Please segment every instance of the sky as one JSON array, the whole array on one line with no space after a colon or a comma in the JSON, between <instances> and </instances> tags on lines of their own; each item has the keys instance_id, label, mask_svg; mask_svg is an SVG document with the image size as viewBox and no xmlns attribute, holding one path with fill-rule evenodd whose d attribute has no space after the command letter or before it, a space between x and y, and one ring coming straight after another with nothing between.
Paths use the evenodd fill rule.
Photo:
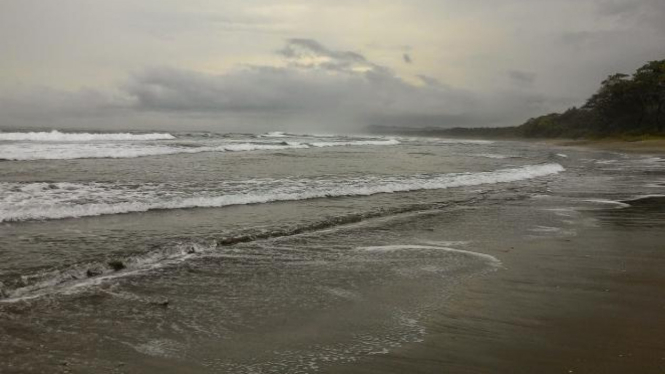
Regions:
<instances>
[{"instance_id":1,"label":"sky","mask_svg":"<svg viewBox=\"0 0 665 374\"><path fill-rule=\"evenodd\" d=\"M531 117L582 105L606 76L617 72L630 73L647 61L665 59L665 0L287 0L279 1L255 0L0 0L0 128L31 128L121 130L196 130L247 132L282 130L290 131L363 132L368 125L411 127L474 127L519 125Z\"/></svg>"}]
</instances>

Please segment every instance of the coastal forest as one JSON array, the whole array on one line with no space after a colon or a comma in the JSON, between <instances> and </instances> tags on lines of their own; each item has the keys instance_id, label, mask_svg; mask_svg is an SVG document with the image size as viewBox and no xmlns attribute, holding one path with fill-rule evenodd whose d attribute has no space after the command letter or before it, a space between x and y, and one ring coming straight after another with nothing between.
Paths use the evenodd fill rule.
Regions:
<instances>
[{"instance_id":1,"label":"coastal forest","mask_svg":"<svg viewBox=\"0 0 665 374\"><path fill-rule=\"evenodd\" d=\"M611 75L601 83L600 88L579 108L573 107L562 113L554 113L530 119L522 125L515 128L515 135L527 137L564 137L568 138L622 136L665 135L665 60L648 62L630 75L620 73Z\"/></svg>"},{"instance_id":2,"label":"coastal forest","mask_svg":"<svg viewBox=\"0 0 665 374\"><path fill-rule=\"evenodd\" d=\"M486 137L509 138L606 138L657 137L665 136L665 60L650 61L639 68L631 75L618 73L609 76L602 82L600 88L580 107L572 107L562 113L552 113L533 118L518 126L504 127L429 129L398 131L402 133L407 132L412 135L438 136Z\"/></svg>"}]
</instances>

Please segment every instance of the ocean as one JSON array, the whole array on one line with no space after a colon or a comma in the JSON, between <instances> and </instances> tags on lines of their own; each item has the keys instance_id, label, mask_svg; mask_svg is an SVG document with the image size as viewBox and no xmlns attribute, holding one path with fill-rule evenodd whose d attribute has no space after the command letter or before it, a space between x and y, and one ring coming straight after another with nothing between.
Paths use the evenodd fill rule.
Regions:
<instances>
[{"instance_id":1,"label":"ocean","mask_svg":"<svg viewBox=\"0 0 665 374\"><path fill-rule=\"evenodd\" d=\"M49 132L0 132L0 372L90 372L293 373L328 372L384 357L399 360L395 353L428 345L433 323L464 296L467 284L491 280L508 269L504 259L516 243L536 243L540 240L567 240L599 226L610 213L633 206L636 202L664 196L665 158L524 142L429 138L285 133L233 134L202 132L106 133L53 131Z\"/></svg>"}]
</instances>

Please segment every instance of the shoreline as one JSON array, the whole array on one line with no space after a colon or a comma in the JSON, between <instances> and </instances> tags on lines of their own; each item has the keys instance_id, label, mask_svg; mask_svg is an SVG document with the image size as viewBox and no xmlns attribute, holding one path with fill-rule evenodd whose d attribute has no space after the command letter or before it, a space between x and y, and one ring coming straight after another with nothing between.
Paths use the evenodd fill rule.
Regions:
<instances>
[{"instance_id":1,"label":"shoreline","mask_svg":"<svg viewBox=\"0 0 665 374\"><path fill-rule=\"evenodd\" d=\"M404 133L399 133L378 132L371 134L379 136L395 136L433 138L452 139L484 140L491 141L510 141L530 143L543 144L550 146L581 147L592 149L619 151L635 153L665 154L665 137L661 136L650 137L645 139L640 137L628 138L613 137L593 139L585 138L574 139L572 138L534 138L514 136L484 136L481 134L471 134L465 135L445 133L424 133L420 132Z\"/></svg>"},{"instance_id":2,"label":"shoreline","mask_svg":"<svg viewBox=\"0 0 665 374\"><path fill-rule=\"evenodd\" d=\"M4 269L32 275L36 253L41 267L62 262L81 264L136 255L143 261L159 247L196 258L201 251L193 245L228 239L233 228L260 235L273 225L302 235L224 245L216 252L173 265L160 266L135 278L94 285L74 293L0 306L0 332L7 336L0 345L0 368L15 372L127 372L164 373L273 372L376 373L656 373L665 371L665 318L661 315L665 304L660 296L665 277L662 269L665 262L665 197L665 168L660 158L622 155L583 147L566 150L545 143L509 141L501 144L419 144L418 154L409 146L395 150L380 148L370 152L390 162L349 170L349 160L365 160L352 152L323 152L299 165L292 159L260 155L269 171L325 170L373 173L383 172L400 181L405 171L457 172L451 164L469 162L460 169L469 172L555 161L568 171L514 182L487 182L479 186L293 202L236 206L226 209L170 210L151 213L12 225L3 243L11 249ZM198 174L180 174L178 180L197 180L201 165L209 168L220 163L218 158L195 157L155 164L146 159L147 169L176 167ZM313 222L367 211L388 213L358 224L321 227ZM523 156L515 159L455 158L459 153L481 152ZM123 173L131 169L143 174L142 161L115 162ZM230 175L243 179L248 159L235 154L239 171ZM406 210L404 215L389 213L416 204L427 212ZM52 244L47 253L25 237ZM42 163L21 164L17 174ZM300 224L323 229L306 233Z\"/></svg>"},{"instance_id":3,"label":"shoreline","mask_svg":"<svg viewBox=\"0 0 665 374\"><path fill-rule=\"evenodd\" d=\"M633 153L656 154L665 154L665 139L659 139L637 140L633 141L629 140L607 139L595 140L582 139L578 140L570 139L550 139L546 140L536 140L536 142L552 146L575 147L582 147L595 149Z\"/></svg>"},{"instance_id":4,"label":"shoreline","mask_svg":"<svg viewBox=\"0 0 665 374\"><path fill-rule=\"evenodd\" d=\"M660 313L664 307L659 291L665 283L665 276L660 270L665 254L655 249L665 238L663 230L663 198L657 201L647 200L630 208L618 210L611 208L587 212L589 217L599 218L600 226L586 228L578 236L555 237L527 241L512 239L484 249L484 253L495 254L503 263L505 268L491 275L477 278L463 287L427 326L428 334L422 344L405 347L381 356L376 356L353 366L334 366L330 372L351 373L431 373L444 372L467 373L657 373L665 370L665 345L661 338L665 332L665 321ZM530 207L518 203L488 211L495 219L528 211ZM646 218L651 219L653 226L644 227L631 225Z\"/></svg>"}]
</instances>

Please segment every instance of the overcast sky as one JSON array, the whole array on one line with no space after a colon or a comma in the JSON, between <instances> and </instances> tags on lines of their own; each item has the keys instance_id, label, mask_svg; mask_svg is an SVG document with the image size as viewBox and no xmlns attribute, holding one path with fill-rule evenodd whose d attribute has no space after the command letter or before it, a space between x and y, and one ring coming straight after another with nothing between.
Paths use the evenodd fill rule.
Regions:
<instances>
[{"instance_id":1,"label":"overcast sky","mask_svg":"<svg viewBox=\"0 0 665 374\"><path fill-rule=\"evenodd\" d=\"M608 74L619 72L630 73L647 61L665 58L665 1L661 0L291 0L276 1L258 0L0 0L0 127L90 128L95 129L182 129L224 131L310 130L334 132L361 131L369 124L408 126L499 126L520 124L530 117L582 104Z\"/></svg>"}]
</instances>

